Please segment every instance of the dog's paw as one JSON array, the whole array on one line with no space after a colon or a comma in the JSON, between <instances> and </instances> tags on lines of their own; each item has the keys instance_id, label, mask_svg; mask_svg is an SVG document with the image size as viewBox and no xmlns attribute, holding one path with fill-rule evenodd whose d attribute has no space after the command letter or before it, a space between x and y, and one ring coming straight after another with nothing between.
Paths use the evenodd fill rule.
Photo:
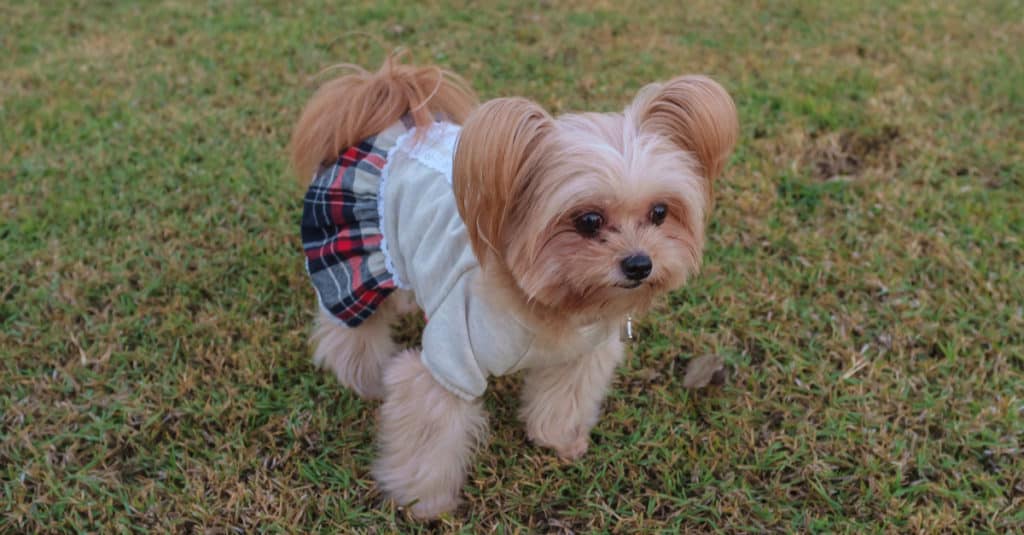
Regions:
<instances>
[{"instance_id":1,"label":"dog's paw","mask_svg":"<svg viewBox=\"0 0 1024 535\"><path fill-rule=\"evenodd\" d=\"M420 520L429 520L437 518L443 514L455 510L459 504L459 500L456 494L451 496L432 496L428 498L419 500L407 507L412 516Z\"/></svg>"},{"instance_id":2,"label":"dog's paw","mask_svg":"<svg viewBox=\"0 0 1024 535\"><path fill-rule=\"evenodd\" d=\"M589 443L589 433L577 432L561 434L561 436L554 437L548 434L543 434L535 432L529 432L528 437L534 444L554 450L557 456L564 461L573 461L585 454L588 449Z\"/></svg>"},{"instance_id":3,"label":"dog's paw","mask_svg":"<svg viewBox=\"0 0 1024 535\"><path fill-rule=\"evenodd\" d=\"M581 457L587 452L589 444L589 437L585 435L580 435L576 440L569 444L557 447L555 447L555 451L559 458L565 461L574 461Z\"/></svg>"}]
</instances>

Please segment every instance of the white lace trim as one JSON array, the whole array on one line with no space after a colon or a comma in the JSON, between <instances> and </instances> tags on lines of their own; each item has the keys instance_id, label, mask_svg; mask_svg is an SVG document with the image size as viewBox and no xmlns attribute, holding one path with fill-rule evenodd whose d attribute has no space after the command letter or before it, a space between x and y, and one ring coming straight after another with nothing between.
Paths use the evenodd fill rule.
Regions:
<instances>
[{"instance_id":1,"label":"white lace trim","mask_svg":"<svg viewBox=\"0 0 1024 535\"><path fill-rule=\"evenodd\" d=\"M452 181L452 168L454 151L461 128L451 123L435 123L427 133L423 141L405 150L409 157L426 166L442 174L450 185Z\"/></svg>"},{"instance_id":2,"label":"white lace trim","mask_svg":"<svg viewBox=\"0 0 1024 535\"><path fill-rule=\"evenodd\" d=\"M408 287L398 274L389 251L388 242L385 228L386 224L384 207L386 186L388 176L393 160L394 155L413 134L414 128L397 137L395 144L388 151L383 168L381 170L377 200L377 208L379 219L379 229L381 233L381 247L384 257L386 270L390 273L397 288L404 289Z\"/></svg>"},{"instance_id":3,"label":"white lace trim","mask_svg":"<svg viewBox=\"0 0 1024 535\"><path fill-rule=\"evenodd\" d=\"M381 240L381 249L384 255L386 269L392 274L395 285L401 289L408 289L408 285L402 280L395 267L388 248L388 242L385 229L385 192L391 165L395 155L400 151L417 162L443 175L450 185L452 181L452 164L455 147L461 127L450 123L434 123L419 143L412 143L417 130L415 127L400 135L387 154L385 164L381 171L377 202L378 215L380 220Z\"/></svg>"}]
</instances>

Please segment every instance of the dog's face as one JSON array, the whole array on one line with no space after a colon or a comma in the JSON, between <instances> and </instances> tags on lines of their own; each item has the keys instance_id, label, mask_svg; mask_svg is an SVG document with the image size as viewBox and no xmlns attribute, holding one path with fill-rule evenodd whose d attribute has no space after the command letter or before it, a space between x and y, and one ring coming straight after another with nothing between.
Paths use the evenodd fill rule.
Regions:
<instances>
[{"instance_id":1,"label":"dog's face","mask_svg":"<svg viewBox=\"0 0 1024 535\"><path fill-rule=\"evenodd\" d=\"M517 282L528 298L555 308L616 313L646 308L656 295L679 286L699 268L704 236L704 223L709 186L699 173L699 165L687 152L680 150L666 137L639 131L628 116L588 114L557 118L547 141L538 149L547 152L543 167L521 193L510 200L510 221L502 240L504 258Z\"/></svg>"},{"instance_id":2,"label":"dog's face","mask_svg":"<svg viewBox=\"0 0 1024 535\"><path fill-rule=\"evenodd\" d=\"M711 183L734 145L737 127L734 104L722 88L706 78L688 77L644 89L624 114L580 114L551 118L535 105L522 99L500 99L484 105L466 124L457 149L454 174L456 196L480 263L502 262L528 300L575 315L611 315L646 309L656 296L682 285L701 265L706 215L710 209Z\"/></svg>"}]
</instances>

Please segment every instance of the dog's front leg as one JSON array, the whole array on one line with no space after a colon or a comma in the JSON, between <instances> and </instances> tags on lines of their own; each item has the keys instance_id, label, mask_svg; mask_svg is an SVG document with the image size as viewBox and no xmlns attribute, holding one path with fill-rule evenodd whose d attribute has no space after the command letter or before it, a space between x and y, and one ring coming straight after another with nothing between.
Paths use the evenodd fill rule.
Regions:
<instances>
[{"instance_id":1,"label":"dog's front leg","mask_svg":"<svg viewBox=\"0 0 1024 535\"><path fill-rule=\"evenodd\" d=\"M374 475L384 491L401 505L408 505L415 516L422 518L433 518L456 507L473 452L485 435L487 427L486 416L480 400L466 401L452 394L436 381L421 362L419 351L410 350L397 355L386 369L384 375L385 401L381 407L379 425L380 455L374 467Z\"/></svg>"},{"instance_id":2,"label":"dog's front leg","mask_svg":"<svg viewBox=\"0 0 1024 535\"><path fill-rule=\"evenodd\" d=\"M523 392L523 405L519 414L526 425L528 437L537 444L554 449L559 456L567 460L576 459L586 452L589 442L589 433L599 417L601 405L609 387L616 367L622 360L624 353L621 341L615 337L598 346L594 352L567 363L530 369L526 377Z\"/></svg>"}]
</instances>

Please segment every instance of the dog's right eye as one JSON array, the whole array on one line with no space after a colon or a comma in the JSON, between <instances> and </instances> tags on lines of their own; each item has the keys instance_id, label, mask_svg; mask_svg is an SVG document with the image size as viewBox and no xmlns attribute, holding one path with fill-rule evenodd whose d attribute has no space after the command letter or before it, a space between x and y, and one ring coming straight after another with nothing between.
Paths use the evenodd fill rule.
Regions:
<instances>
[{"instance_id":1,"label":"dog's right eye","mask_svg":"<svg viewBox=\"0 0 1024 535\"><path fill-rule=\"evenodd\" d=\"M574 225L577 232L584 237L593 237L597 235L604 223L604 218L600 213L594 212L588 212L577 216L574 220Z\"/></svg>"}]
</instances>

